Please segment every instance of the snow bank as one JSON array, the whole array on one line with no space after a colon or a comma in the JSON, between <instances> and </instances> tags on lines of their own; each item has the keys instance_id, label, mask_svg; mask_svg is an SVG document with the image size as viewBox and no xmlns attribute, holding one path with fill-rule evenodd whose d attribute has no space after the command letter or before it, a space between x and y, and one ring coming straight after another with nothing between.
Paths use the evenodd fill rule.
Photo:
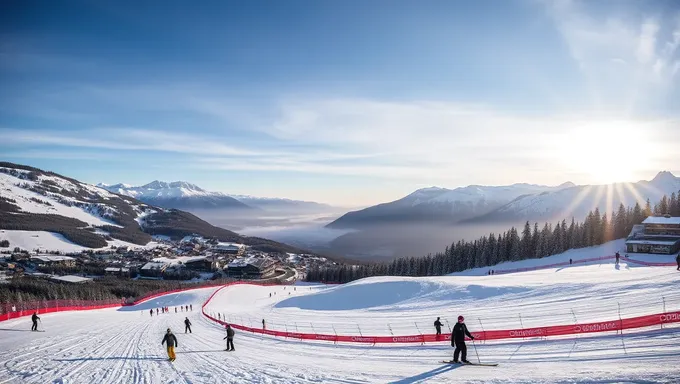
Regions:
<instances>
[{"instance_id":1,"label":"snow bank","mask_svg":"<svg viewBox=\"0 0 680 384\"><path fill-rule=\"evenodd\" d=\"M142 248L149 249L164 245L152 241L143 246L115 239L111 241L107 241L108 246L96 249L84 247L71 242L59 234L45 231L0 230L0 240L8 240L10 243L10 249L17 247L30 251L37 249L47 252L52 251L57 251L65 253L80 252L86 250L106 250L113 246L116 247L129 247L133 249L138 249Z\"/></svg>"}]
</instances>

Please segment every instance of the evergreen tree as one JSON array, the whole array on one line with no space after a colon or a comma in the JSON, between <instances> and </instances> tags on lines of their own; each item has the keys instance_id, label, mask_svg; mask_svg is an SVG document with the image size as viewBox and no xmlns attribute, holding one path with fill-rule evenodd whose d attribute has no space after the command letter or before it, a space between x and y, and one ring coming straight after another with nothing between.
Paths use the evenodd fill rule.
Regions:
<instances>
[{"instance_id":1,"label":"evergreen tree","mask_svg":"<svg viewBox=\"0 0 680 384\"><path fill-rule=\"evenodd\" d=\"M659 214L661 215L665 215L670 213L668 196L664 195L659 203Z\"/></svg>"},{"instance_id":2,"label":"evergreen tree","mask_svg":"<svg viewBox=\"0 0 680 384\"><path fill-rule=\"evenodd\" d=\"M537 221L534 225L534 227L532 237L532 253L531 257L536 258L540 257L540 255L537 251L537 249L540 245L540 233L538 224Z\"/></svg>"},{"instance_id":3,"label":"evergreen tree","mask_svg":"<svg viewBox=\"0 0 680 384\"><path fill-rule=\"evenodd\" d=\"M653 213L650 200L649 201L649 197L646 201L645 210L644 208L643 215L643 220L653 215Z\"/></svg>"},{"instance_id":4,"label":"evergreen tree","mask_svg":"<svg viewBox=\"0 0 680 384\"><path fill-rule=\"evenodd\" d=\"M531 226L528 220L525 224L522 234L520 249L520 255L521 259L525 259L530 258L533 252L532 245L532 237Z\"/></svg>"},{"instance_id":5,"label":"evergreen tree","mask_svg":"<svg viewBox=\"0 0 680 384\"><path fill-rule=\"evenodd\" d=\"M671 195L669 202L669 214L672 216L676 217L680 216L680 202L678 201L678 197L676 193L674 191Z\"/></svg>"}]
</instances>

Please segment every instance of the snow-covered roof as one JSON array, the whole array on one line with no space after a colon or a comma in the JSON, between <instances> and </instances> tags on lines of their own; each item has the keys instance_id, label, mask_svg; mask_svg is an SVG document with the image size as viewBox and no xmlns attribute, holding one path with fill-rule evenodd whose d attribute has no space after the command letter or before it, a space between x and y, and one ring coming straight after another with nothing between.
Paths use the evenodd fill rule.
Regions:
<instances>
[{"instance_id":1,"label":"snow-covered roof","mask_svg":"<svg viewBox=\"0 0 680 384\"><path fill-rule=\"evenodd\" d=\"M675 217L655 216L651 216L649 217L643 221L643 224L659 224L676 225L680 225L680 217Z\"/></svg>"},{"instance_id":2,"label":"snow-covered roof","mask_svg":"<svg viewBox=\"0 0 680 384\"><path fill-rule=\"evenodd\" d=\"M234 243L224 242L220 242L213 248L223 250L238 250L246 246L244 244Z\"/></svg>"},{"instance_id":3,"label":"snow-covered roof","mask_svg":"<svg viewBox=\"0 0 680 384\"><path fill-rule=\"evenodd\" d=\"M253 256L249 256L251 257L239 258L235 259L226 266L229 268L240 268L244 267L248 265L252 265L259 268L263 266L274 262L273 260L266 258L261 258Z\"/></svg>"},{"instance_id":4,"label":"snow-covered roof","mask_svg":"<svg viewBox=\"0 0 680 384\"><path fill-rule=\"evenodd\" d=\"M140 269L145 270L162 269L167 267L168 265L169 267L169 263L159 262L151 262L147 263Z\"/></svg>"},{"instance_id":5,"label":"snow-covered roof","mask_svg":"<svg viewBox=\"0 0 680 384\"><path fill-rule=\"evenodd\" d=\"M30 258L33 259L45 262L56 262L63 261L76 260L72 257L66 256L64 256L43 255L39 256L34 256Z\"/></svg>"},{"instance_id":6,"label":"snow-covered roof","mask_svg":"<svg viewBox=\"0 0 680 384\"><path fill-rule=\"evenodd\" d=\"M104 269L106 270L104 271L109 272L129 272L129 268L108 267Z\"/></svg>"},{"instance_id":7,"label":"snow-covered roof","mask_svg":"<svg viewBox=\"0 0 680 384\"><path fill-rule=\"evenodd\" d=\"M72 283L80 283L90 281L92 281L92 278L89 278L78 276L73 275L59 276L54 275L50 277L50 279L55 280Z\"/></svg>"},{"instance_id":8,"label":"snow-covered roof","mask_svg":"<svg viewBox=\"0 0 680 384\"><path fill-rule=\"evenodd\" d=\"M680 239L672 240L653 240L637 239L633 239L635 240L630 240L626 241L626 244L648 245L673 245L679 242L680 240Z\"/></svg>"}]
</instances>

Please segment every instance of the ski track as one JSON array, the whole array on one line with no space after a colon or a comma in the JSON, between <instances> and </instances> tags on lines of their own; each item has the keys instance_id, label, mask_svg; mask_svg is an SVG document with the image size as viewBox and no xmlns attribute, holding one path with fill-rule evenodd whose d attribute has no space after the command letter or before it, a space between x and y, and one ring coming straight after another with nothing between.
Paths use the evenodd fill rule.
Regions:
<instances>
[{"instance_id":1,"label":"ski track","mask_svg":"<svg viewBox=\"0 0 680 384\"><path fill-rule=\"evenodd\" d=\"M224 329L200 314L201 305L217 288L206 288L157 298L156 304L170 306L170 314L148 315L149 303L132 308L46 314L41 316L46 333L16 332L30 329L30 318L23 318L0 323L0 383L109 383L142 384L162 383L185 384L239 383L304 384L332 383L343 384L374 383L583 383L597 382L676 383L675 361L680 357L680 325L625 331L623 335L614 333L584 334L572 337L468 343L468 358L476 362L478 352L482 362L498 362L498 367L465 367L443 365L439 361L451 359L453 351L447 343L392 345L335 344L328 342L310 342L237 332L235 340L236 352L225 352ZM555 291L563 292L563 283L539 284L524 292L509 292L501 297L481 298L483 304L473 308L478 313L497 312L501 318L520 305L527 323L568 318L549 309L569 302L579 316L596 318L608 315L613 299L626 303L632 314L656 311L656 302L649 299L645 310L643 294L674 296L670 282L677 283L677 275L659 271L614 277L605 283L585 282L590 266L568 272L583 272L568 291L572 294L568 302ZM257 325L258 317L268 316L268 326L286 325L296 329L305 323L318 332L333 324L347 324L338 328L356 329L349 321L359 321L369 327L392 316L392 323L412 324L443 310L438 304L429 309L427 299L418 302L418 294L426 298L437 294L426 290L404 300L418 305L426 313L401 309L403 301L393 305L393 310L321 311L274 307L277 303L296 296L314 295L328 288L298 289L289 295L280 287L235 286L221 290L205 310L231 312L230 318ZM171 364L160 341L169 326L178 337L177 360ZM545 280L545 271L522 275L517 284L531 284L531 276ZM193 303L194 311L174 313L174 306ZM501 279L478 279L477 284L503 285ZM192 321L193 334L184 334L184 316ZM477 329L475 320L467 321L473 332ZM279 294L269 299L268 293L273 289ZM397 325L396 335L402 331Z\"/></svg>"}]
</instances>

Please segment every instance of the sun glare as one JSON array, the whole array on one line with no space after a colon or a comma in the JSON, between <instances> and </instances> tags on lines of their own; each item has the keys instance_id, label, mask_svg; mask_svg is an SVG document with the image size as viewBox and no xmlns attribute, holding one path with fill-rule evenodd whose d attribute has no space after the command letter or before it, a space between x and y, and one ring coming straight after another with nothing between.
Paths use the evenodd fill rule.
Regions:
<instances>
[{"instance_id":1,"label":"sun glare","mask_svg":"<svg viewBox=\"0 0 680 384\"><path fill-rule=\"evenodd\" d=\"M589 175L592 183L601 184L636 181L635 178L640 172L645 170L649 163L649 156L652 152L651 145L645 135L644 129L627 122L613 122L611 123L586 123L572 129L566 136L559 145L562 160L569 171Z\"/></svg>"}]
</instances>

